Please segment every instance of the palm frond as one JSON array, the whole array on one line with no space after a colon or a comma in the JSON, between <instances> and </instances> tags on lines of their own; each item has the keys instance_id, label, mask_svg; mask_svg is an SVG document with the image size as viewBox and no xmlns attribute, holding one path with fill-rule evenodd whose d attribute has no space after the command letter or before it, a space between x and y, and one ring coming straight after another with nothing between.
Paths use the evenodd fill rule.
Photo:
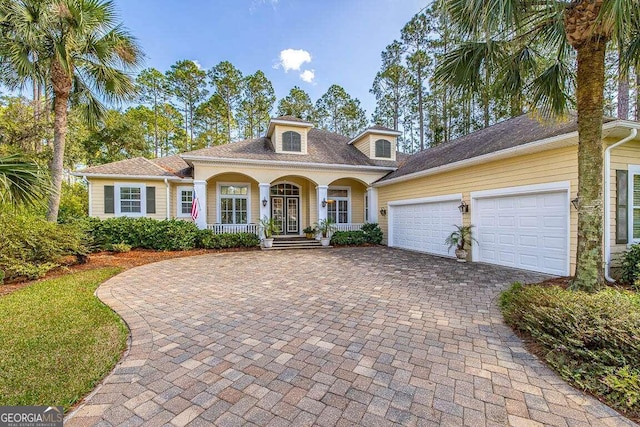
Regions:
<instances>
[{"instance_id":1,"label":"palm frond","mask_svg":"<svg viewBox=\"0 0 640 427\"><path fill-rule=\"evenodd\" d=\"M532 96L531 107L545 117L560 116L564 116L570 109L573 104L571 95L570 86L574 79L572 71L564 62L557 61L542 72L538 77L534 79L529 88Z\"/></svg>"},{"instance_id":2,"label":"palm frond","mask_svg":"<svg viewBox=\"0 0 640 427\"><path fill-rule=\"evenodd\" d=\"M22 204L34 206L42 204L43 198L47 191L51 191L51 187L47 177L37 164L24 158L20 155L16 154L14 155L4 156L0 157L0 204L18 205Z\"/></svg>"}]
</instances>

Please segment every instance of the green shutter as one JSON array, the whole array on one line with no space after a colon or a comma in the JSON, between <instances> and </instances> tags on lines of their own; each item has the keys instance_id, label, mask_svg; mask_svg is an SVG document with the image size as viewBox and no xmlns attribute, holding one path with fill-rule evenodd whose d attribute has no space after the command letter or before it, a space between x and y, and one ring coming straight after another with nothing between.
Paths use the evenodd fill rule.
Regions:
<instances>
[{"instance_id":1,"label":"green shutter","mask_svg":"<svg viewBox=\"0 0 640 427\"><path fill-rule=\"evenodd\" d=\"M624 244L628 243L628 171L624 170L616 170L616 244Z\"/></svg>"},{"instance_id":2,"label":"green shutter","mask_svg":"<svg viewBox=\"0 0 640 427\"><path fill-rule=\"evenodd\" d=\"M115 213L114 186L104 186L104 214L111 214Z\"/></svg>"},{"instance_id":3,"label":"green shutter","mask_svg":"<svg viewBox=\"0 0 640 427\"><path fill-rule=\"evenodd\" d=\"M155 214L156 212L156 187L152 187L148 186L146 188L146 213L149 214Z\"/></svg>"}]
</instances>

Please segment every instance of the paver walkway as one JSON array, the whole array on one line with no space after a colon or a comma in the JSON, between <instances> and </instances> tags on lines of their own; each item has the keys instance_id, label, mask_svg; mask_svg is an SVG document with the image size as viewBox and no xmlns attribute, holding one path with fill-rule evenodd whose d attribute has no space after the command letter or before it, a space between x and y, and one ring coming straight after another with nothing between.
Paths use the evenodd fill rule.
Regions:
<instances>
[{"instance_id":1,"label":"paver walkway","mask_svg":"<svg viewBox=\"0 0 640 427\"><path fill-rule=\"evenodd\" d=\"M101 285L97 294L127 321L133 333L130 352L86 403L67 421L66 426L91 425L271 425L367 425L538 426L635 425L604 405L570 387L523 349L522 344L503 323L495 302L498 292L514 281L534 281L543 278L537 274L478 264L459 264L452 260L387 248L358 248L317 251L251 252L208 255L166 261L131 269Z\"/></svg>"}]
</instances>

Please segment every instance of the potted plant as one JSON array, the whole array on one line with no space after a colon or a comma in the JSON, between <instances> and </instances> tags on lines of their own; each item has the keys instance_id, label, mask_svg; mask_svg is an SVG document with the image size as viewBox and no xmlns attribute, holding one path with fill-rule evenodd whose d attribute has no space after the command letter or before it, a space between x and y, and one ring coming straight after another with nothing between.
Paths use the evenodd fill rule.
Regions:
<instances>
[{"instance_id":1,"label":"potted plant","mask_svg":"<svg viewBox=\"0 0 640 427\"><path fill-rule=\"evenodd\" d=\"M303 233L304 233L307 239L312 239L316 233L316 231L313 227L309 226L307 226L307 227L303 229Z\"/></svg>"},{"instance_id":2,"label":"potted plant","mask_svg":"<svg viewBox=\"0 0 640 427\"><path fill-rule=\"evenodd\" d=\"M470 248L474 240L477 244L477 240L472 235L471 230L474 225L463 226L459 225L455 225L456 229L445 239L445 243L449 245L449 250L454 247L456 248L455 252L458 262L466 262L467 254L467 244Z\"/></svg>"},{"instance_id":3,"label":"potted plant","mask_svg":"<svg viewBox=\"0 0 640 427\"><path fill-rule=\"evenodd\" d=\"M329 246L330 240L330 236L331 232L335 229L335 222L330 218L320 220L317 224L316 228L321 235L321 239L320 239L322 246Z\"/></svg>"},{"instance_id":4,"label":"potted plant","mask_svg":"<svg viewBox=\"0 0 640 427\"><path fill-rule=\"evenodd\" d=\"M270 218L265 215L260 221L261 226L265 237L263 244L265 248L271 248L273 244L273 234L281 232L278 225L274 218Z\"/></svg>"}]
</instances>

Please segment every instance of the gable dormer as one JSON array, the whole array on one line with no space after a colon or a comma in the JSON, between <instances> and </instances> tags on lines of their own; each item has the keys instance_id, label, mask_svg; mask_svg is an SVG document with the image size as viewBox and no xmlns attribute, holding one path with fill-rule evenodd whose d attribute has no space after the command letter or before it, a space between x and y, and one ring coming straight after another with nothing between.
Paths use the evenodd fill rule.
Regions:
<instances>
[{"instance_id":1,"label":"gable dormer","mask_svg":"<svg viewBox=\"0 0 640 427\"><path fill-rule=\"evenodd\" d=\"M309 130L313 128L313 124L292 116L283 116L271 119L266 137L270 138L276 153L291 154L307 154L307 135Z\"/></svg>"},{"instance_id":2,"label":"gable dormer","mask_svg":"<svg viewBox=\"0 0 640 427\"><path fill-rule=\"evenodd\" d=\"M401 132L380 126L376 125L368 128L351 140L349 144L353 145L371 159L378 160L387 160L396 161L397 139Z\"/></svg>"}]
</instances>

